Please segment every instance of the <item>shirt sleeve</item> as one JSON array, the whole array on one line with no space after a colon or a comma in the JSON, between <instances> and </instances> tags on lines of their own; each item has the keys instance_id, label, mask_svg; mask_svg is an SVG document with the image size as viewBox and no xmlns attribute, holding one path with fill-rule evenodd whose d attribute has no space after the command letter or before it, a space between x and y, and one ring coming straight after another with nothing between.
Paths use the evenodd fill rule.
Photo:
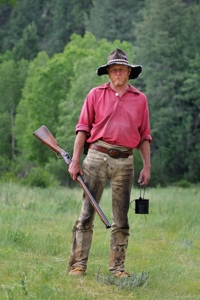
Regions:
<instances>
[{"instance_id":1,"label":"shirt sleeve","mask_svg":"<svg viewBox=\"0 0 200 300\"><path fill-rule=\"evenodd\" d=\"M94 118L94 114L95 115L93 102L94 98L94 89L90 91L85 100L81 110L80 116L78 122L76 126L75 132L77 133L79 131L86 131L89 136L91 130Z\"/></svg>"},{"instance_id":2,"label":"shirt sleeve","mask_svg":"<svg viewBox=\"0 0 200 300\"><path fill-rule=\"evenodd\" d=\"M148 103L146 98L145 96L144 108L142 120L141 125L139 129L140 135L140 141L137 147L137 149L144 140L148 140L150 143L152 140L152 138L150 133L150 129L149 112Z\"/></svg>"}]
</instances>

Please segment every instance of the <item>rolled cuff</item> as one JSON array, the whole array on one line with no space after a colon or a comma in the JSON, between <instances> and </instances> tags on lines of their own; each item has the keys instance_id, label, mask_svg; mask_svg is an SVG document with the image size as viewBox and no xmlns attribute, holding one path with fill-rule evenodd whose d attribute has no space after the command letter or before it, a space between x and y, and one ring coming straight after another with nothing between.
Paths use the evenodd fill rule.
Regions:
<instances>
[{"instance_id":1,"label":"rolled cuff","mask_svg":"<svg viewBox=\"0 0 200 300\"><path fill-rule=\"evenodd\" d=\"M75 131L76 135L78 131L84 131L88 133L86 134L89 134L90 130L88 126L83 124L78 124L76 127Z\"/></svg>"},{"instance_id":2,"label":"rolled cuff","mask_svg":"<svg viewBox=\"0 0 200 300\"><path fill-rule=\"evenodd\" d=\"M142 137L137 147L137 150L140 146L141 144L144 140L148 140L151 144L152 139L151 135L147 135L143 137Z\"/></svg>"}]
</instances>

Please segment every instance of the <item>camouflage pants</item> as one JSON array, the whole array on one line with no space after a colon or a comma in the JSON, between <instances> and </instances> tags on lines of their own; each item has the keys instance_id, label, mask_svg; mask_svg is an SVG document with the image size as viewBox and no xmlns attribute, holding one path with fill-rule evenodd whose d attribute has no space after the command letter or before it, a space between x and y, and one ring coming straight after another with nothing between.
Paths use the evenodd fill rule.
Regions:
<instances>
[{"instance_id":1,"label":"camouflage pants","mask_svg":"<svg viewBox=\"0 0 200 300\"><path fill-rule=\"evenodd\" d=\"M112 192L112 223L110 243L110 264L109 269L111 272L122 271L124 270L124 263L128 241L129 232L128 213L130 200L130 196L133 180L133 156L129 156L128 158L120 158L118 159L112 158L106 154L90 149L83 163L84 177L85 182L95 199L99 203L103 192L106 179L110 181ZM92 240L93 230L93 223L95 212L86 195L84 193L81 212L79 218L75 223L73 229L72 244L72 248L69 263L69 270L77 266L81 266L85 269L87 268L87 264L89 252Z\"/></svg>"}]
</instances>

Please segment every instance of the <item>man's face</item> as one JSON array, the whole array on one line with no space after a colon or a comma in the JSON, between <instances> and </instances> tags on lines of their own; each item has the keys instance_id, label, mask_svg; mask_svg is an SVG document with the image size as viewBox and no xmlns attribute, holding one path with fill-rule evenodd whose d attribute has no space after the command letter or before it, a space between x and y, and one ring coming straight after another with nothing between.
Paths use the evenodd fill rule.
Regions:
<instances>
[{"instance_id":1,"label":"man's face","mask_svg":"<svg viewBox=\"0 0 200 300\"><path fill-rule=\"evenodd\" d=\"M113 64L115 65L110 65L108 68L108 74L112 84L116 87L123 86L127 83L129 75L130 75L131 69L130 67L123 65L117 64Z\"/></svg>"}]
</instances>

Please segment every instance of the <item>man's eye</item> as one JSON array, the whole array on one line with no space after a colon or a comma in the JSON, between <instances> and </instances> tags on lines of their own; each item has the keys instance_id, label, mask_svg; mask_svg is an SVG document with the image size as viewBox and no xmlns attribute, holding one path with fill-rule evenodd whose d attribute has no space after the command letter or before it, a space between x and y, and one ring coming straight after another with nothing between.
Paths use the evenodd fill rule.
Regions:
<instances>
[{"instance_id":1,"label":"man's eye","mask_svg":"<svg viewBox=\"0 0 200 300\"><path fill-rule=\"evenodd\" d=\"M116 73L118 72L123 73L125 72L125 69L111 69L111 72Z\"/></svg>"}]
</instances>

